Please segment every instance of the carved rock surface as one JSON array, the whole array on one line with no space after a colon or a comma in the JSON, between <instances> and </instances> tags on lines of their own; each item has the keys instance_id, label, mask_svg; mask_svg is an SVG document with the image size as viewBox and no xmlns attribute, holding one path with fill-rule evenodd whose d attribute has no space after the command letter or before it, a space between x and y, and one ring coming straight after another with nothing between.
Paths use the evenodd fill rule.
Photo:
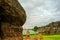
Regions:
<instances>
[{"instance_id":1,"label":"carved rock surface","mask_svg":"<svg viewBox=\"0 0 60 40\"><path fill-rule=\"evenodd\" d=\"M26 19L26 15L25 11L21 5L22 4L19 4L18 0L0 0L0 39L3 40L23 40L22 33L22 29L23 31L22 25L25 23Z\"/></svg>"},{"instance_id":2,"label":"carved rock surface","mask_svg":"<svg viewBox=\"0 0 60 40\"><path fill-rule=\"evenodd\" d=\"M4 22L8 22L15 25L20 25L21 26L25 23L26 19L26 15L24 10L22 6L19 4L18 0L0 0L0 5L1 13L0 11L2 18L3 23Z\"/></svg>"}]
</instances>

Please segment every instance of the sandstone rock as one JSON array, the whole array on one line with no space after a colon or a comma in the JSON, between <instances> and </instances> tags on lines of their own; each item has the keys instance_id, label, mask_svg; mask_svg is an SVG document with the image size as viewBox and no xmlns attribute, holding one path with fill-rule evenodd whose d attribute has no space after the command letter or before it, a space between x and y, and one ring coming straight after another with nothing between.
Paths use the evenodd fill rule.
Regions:
<instances>
[{"instance_id":1,"label":"sandstone rock","mask_svg":"<svg viewBox=\"0 0 60 40\"><path fill-rule=\"evenodd\" d=\"M5 22L11 22L9 23L14 24L22 26L26 20L26 16L25 12L23 8L18 2L17 0L3 0L4 1L0 2L0 6L1 10L2 14L1 12L2 17L2 21ZM1 1L1 0L0 0L0 1Z\"/></svg>"},{"instance_id":2,"label":"sandstone rock","mask_svg":"<svg viewBox=\"0 0 60 40\"><path fill-rule=\"evenodd\" d=\"M21 5L21 4L19 4L18 0L0 0L0 26L2 26L0 27L0 32L2 32L3 35L2 35L2 39L5 40L6 39L6 40L13 40L14 39L14 37L20 38L15 40L24 40L22 39L22 26L25 22L26 21L26 14L25 14L25 11ZM15 34L18 35L18 33L21 35L19 37L18 36L15 36ZM10 36L11 36L11 33L13 36L12 36L12 39L10 39L11 38ZM18 30L18 32L17 31L15 32L15 30ZM12 30L13 31L13 33L12 32L10 32ZM19 30L21 30L19 31ZM5 35L5 34L7 34ZM13 26L14 26L14 27ZM13 29L13 30L12 29ZM19 32L20 32L20 33ZM5 37L4 37L5 36ZM7 39L6 38L7 38Z\"/></svg>"}]
</instances>

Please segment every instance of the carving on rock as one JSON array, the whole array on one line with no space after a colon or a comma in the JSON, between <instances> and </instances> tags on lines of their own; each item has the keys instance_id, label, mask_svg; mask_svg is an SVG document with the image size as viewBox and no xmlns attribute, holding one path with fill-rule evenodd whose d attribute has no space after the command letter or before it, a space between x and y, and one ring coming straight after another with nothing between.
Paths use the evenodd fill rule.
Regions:
<instances>
[{"instance_id":1,"label":"carving on rock","mask_svg":"<svg viewBox=\"0 0 60 40\"><path fill-rule=\"evenodd\" d=\"M26 19L26 15L25 11L21 5L19 4L18 0L0 0L0 39L3 40L23 40L22 33L22 29L23 31L22 25L25 23Z\"/></svg>"}]
</instances>

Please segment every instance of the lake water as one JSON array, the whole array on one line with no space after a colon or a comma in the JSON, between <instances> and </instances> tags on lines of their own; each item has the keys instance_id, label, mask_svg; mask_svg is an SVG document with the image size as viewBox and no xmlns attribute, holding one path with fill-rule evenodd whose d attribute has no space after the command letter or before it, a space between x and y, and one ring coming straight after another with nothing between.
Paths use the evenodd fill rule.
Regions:
<instances>
[{"instance_id":1,"label":"lake water","mask_svg":"<svg viewBox=\"0 0 60 40\"><path fill-rule=\"evenodd\" d=\"M34 32L33 30L29 30L30 33L31 34L35 34L39 32ZM26 33L28 30L23 30L23 35L26 35Z\"/></svg>"}]
</instances>

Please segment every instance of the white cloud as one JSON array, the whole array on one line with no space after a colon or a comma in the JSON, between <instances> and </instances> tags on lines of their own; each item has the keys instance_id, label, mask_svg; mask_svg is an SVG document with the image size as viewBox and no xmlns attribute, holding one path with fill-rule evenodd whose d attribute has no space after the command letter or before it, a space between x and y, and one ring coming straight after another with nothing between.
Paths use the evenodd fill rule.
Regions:
<instances>
[{"instance_id":1,"label":"white cloud","mask_svg":"<svg viewBox=\"0 0 60 40\"><path fill-rule=\"evenodd\" d=\"M34 28L32 27L36 25L39 26L45 25L53 21L60 21L59 17L60 19L60 0L37 0L39 1L35 0L19 0L20 4L21 3L25 10L27 15L27 20L23 27L24 28Z\"/></svg>"}]
</instances>

